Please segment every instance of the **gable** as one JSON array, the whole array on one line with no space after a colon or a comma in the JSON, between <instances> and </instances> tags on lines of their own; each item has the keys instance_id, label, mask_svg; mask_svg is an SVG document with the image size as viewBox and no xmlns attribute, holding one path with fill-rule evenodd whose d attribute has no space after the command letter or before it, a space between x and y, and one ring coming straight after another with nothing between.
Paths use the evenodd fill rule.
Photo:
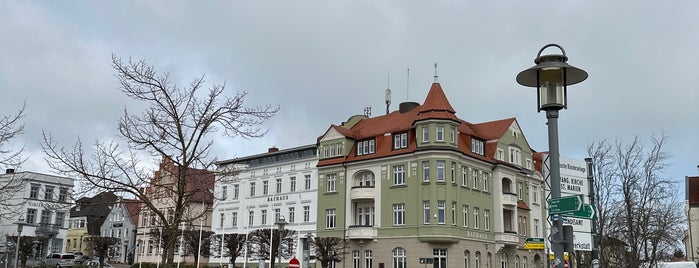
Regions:
<instances>
[{"instance_id":1,"label":"gable","mask_svg":"<svg viewBox=\"0 0 699 268\"><path fill-rule=\"evenodd\" d=\"M334 128L330 128L326 133L320 140L321 142L326 141L340 139L342 138L343 139L346 137Z\"/></svg>"}]
</instances>

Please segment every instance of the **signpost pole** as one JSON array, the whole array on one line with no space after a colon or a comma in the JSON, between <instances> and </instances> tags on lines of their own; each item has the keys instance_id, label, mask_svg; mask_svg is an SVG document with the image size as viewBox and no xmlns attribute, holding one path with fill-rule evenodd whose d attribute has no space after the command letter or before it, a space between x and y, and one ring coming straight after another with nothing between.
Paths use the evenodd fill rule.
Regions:
<instances>
[{"instance_id":1,"label":"signpost pole","mask_svg":"<svg viewBox=\"0 0 699 268\"><path fill-rule=\"evenodd\" d=\"M592 268L597 268L599 265L599 258L598 254L597 241L597 229L596 227L597 223L596 219L595 214L596 207L594 206L595 202L594 193L597 191L594 191L594 186L593 165L592 158L584 158L587 165L586 169L589 187L589 198L592 208L593 216L591 220L591 227L592 249L591 254L592 262L591 264Z\"/></svg>"}]
</instances>

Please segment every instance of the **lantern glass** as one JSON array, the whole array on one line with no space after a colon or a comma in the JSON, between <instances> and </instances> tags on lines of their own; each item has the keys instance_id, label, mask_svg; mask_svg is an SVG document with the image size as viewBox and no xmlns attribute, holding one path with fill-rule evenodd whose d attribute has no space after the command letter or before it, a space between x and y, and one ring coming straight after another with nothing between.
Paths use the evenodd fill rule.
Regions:
<instances>
[{"instance_id":1,"label":"lantern glass","mask_svg":"<svg viewBox=\"0 0 699 268\"><path fill-rule=\"evenodd\" d=\"M538 71L538 79L539 85L538 89L539 101L539 110L544 110L548 108L556 108L560 109L566 107L566 91L564 77L565 68L544 68Z\"/></svg>"}]
</instances>

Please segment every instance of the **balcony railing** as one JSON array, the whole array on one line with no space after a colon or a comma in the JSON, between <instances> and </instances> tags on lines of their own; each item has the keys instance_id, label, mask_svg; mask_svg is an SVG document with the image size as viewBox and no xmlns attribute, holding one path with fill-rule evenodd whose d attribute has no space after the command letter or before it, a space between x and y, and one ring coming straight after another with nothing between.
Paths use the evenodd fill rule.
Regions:
<instances>
[{"instance_id":1,"label":"balcony railing","mask_svg":"<svg viewBox=\"0 0 699 268\"><path fill-rule=\"evenodd\" d=\"M356 187L352 187L350 191L350 200L369 199L374 199L375 197L375 188L372 186L367 187L365 186L360 186Z\"/></svg>"},{"instance_id":2,"label":"balcony railing","mask_svg":"<svg viewBox=\"0 0 699 268\"><path fill-rule=\"evenodd\" d=\"M59 232L59 228L54 224L43 223L39 223L35 231L36 236L43 237L52 237L58 234Z\"/></svg>"},{"instance_id":3,"label":"balcony railing","mask_svg":"<svg viewBox=\"0 0 699 268\"><path fill-rule=\"evenodd\" d=\"M496 243L500 243L508 245L518 245L519 243L519 238L516 232L512 231L506 231L503 233L496 233L495 235L495 239Z\"/></svg>"},{"instance_id":4,"label":"balcony railing","mask_svg":"<svg viewBox=\"0 0 699 268\"><path fill-rule=\"evenodd\" d=\"M516 194L512 193L502 193L501 196L501 202L503 206L517 206L517 204L518 198Z\"/></svg>"},{"instance_id":5,"label":"balcony railing","mask_svg":"<svg viewBox=\"0 0 699 268\"><path fill-rule=\"evenodd\" d=\"M348 229L348 239L373 239L377 237L377 230L375 227L371 226L365 226L351 225Z\"/></svg>"}]
</instances>

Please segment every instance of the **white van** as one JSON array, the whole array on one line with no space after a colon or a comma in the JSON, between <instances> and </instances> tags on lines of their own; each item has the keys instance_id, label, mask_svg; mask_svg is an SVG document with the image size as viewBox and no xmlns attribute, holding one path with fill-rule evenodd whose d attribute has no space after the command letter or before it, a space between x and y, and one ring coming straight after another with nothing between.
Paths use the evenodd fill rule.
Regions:
<instances>
[{"instance_id":1,"label":"white van","mask_svg":"<svg viewBox=\"0 0 699 268\"><path fill-rule=\"evenodd\" d=\"M72 267L75 265L76 255L71 253L52 253L54 254L49 254L44 261L45 264L47 268L52 268L54 267L59 268L68 267Z\"/></svg>"},{"instance_id":2,"label":"white van","mask_svg":"<svg viewBox=\"0 0 699 268\"><path fill-rule=\"evenodd\" d=\"M658 268L697 268L697 266L694 262L688 261L682 261L678 262L660 262L655 266Z\"/></svg>"}]
</instances>

